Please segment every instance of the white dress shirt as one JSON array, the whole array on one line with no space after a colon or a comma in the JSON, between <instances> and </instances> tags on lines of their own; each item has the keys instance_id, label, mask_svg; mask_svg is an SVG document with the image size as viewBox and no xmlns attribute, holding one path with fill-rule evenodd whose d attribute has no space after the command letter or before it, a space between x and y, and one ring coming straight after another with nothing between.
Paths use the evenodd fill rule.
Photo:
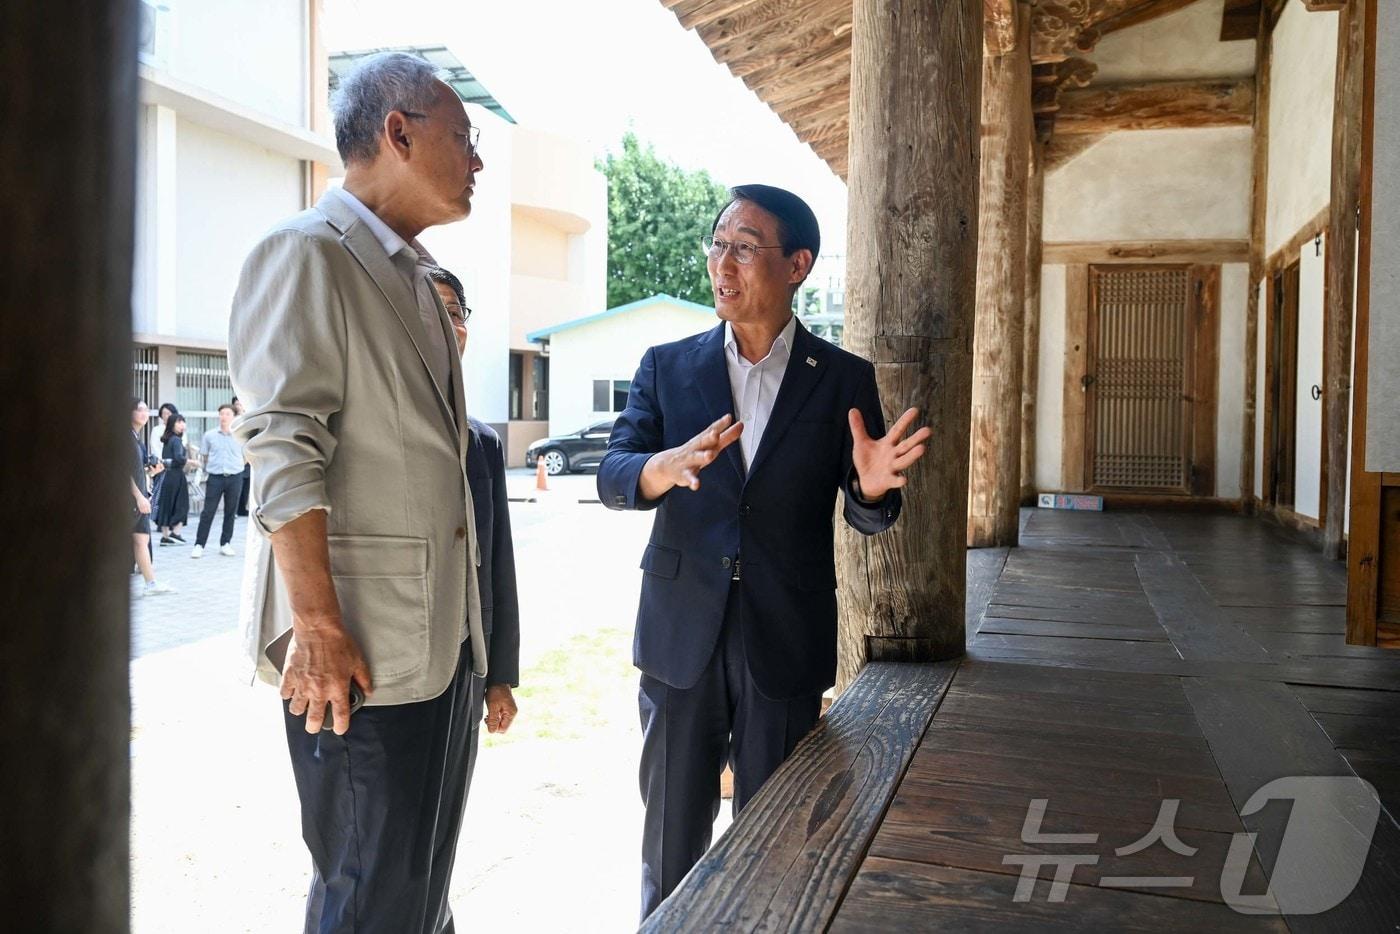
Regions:
<instances>
[{"instance_id":1,"label":"white dress shirt","mask_svg":"<svg viewBox=\"0 0 1400 934\"><path fill-rule=\"evenodd\" d=\"M443 326L436 292L426 274L431 263L415 245L406 241L396 233L354 195L342 187L334 187L327 190L343 201L370 230L382 247L413 293L428 343L425 352L432 364L433 375L447 399L452 403L450 355L456 348L449 345Z\"/></svg>"},{"instance_id":2,"label":"white dress shirt","mask_svg":"<svg viewBox=\"0 0 1400 934\"><path fill-rule=\"evenodd\" d=\"M793 315L775 340L767 355L756 363L752 363L741 355L731 324L725 323L725 357L736 418L745 424L739 440L746 470L758 450L789 361L796 328L796 319Z\"/></svg>"}]
</instances>

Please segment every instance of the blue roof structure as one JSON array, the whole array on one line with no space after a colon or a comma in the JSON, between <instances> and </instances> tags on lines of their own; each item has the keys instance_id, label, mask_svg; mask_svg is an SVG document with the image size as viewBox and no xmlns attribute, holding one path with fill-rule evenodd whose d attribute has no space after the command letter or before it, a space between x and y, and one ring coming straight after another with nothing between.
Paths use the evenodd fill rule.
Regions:
<instances>
[{"instance_id":1,"label":"blue roof structure","mask_svg":"<svg viewBox=\"0 0 1400 934\"><path fill-rule=\"evenodd\" d=\"M588 315L528 333L525 338L532 342L541 342L558 333L663 302L688 310L692 310L710 316L715 315L715 310L711 307L661 293L652 296L596 313Z\"/></svg>"}]
</instances>

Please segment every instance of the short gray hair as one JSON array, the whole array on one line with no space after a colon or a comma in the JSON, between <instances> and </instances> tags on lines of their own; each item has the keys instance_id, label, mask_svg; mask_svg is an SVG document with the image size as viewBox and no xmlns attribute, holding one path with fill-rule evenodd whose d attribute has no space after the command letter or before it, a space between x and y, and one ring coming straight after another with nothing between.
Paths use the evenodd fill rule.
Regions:
<instances>
[{"instance_id":1,"label":"short gray hair","mask_svg":"<svg viewBox=\"0 0 1400 934\"><path fill-rule=\"evenodd\" d=\"M403 52L384 52L369 56L359 61L351 72L341 79L331 100L337 149L344 164L372 162L378 155L379 139L386 116L392 111L426 112L433 104L438 70L422 58Z\"/></svg>"}]
</instances>

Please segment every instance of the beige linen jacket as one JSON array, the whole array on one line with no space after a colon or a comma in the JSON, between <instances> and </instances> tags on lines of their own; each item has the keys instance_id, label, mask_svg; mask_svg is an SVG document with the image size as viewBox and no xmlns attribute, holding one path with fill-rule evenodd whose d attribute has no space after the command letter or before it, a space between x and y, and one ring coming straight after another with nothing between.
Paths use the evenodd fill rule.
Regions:
<instances>
[{"instance_id":1,"label":"beige linen jacket","mask_svg":"<svg viewBox=\"0 0 1400 934\"><path fill-rule=\"evenodd\" d=\"M365 653L375 688L367 704L400 704L430 699L442 693L455 675L462 639L470 637L474 674L485 676L487 656L476 570L480 558L466 473L468 434L460 359L452 353L451 386L439 386L424 354L428 346L415 296L370 229L342 201L332 196L276 227L254 247L243 268L232 308L228 361L234 390L247 409L233 427L251 466L250 524L240 613L246 652L257 676L275 685L279 678L262 650L291 626L290 603L267 536L311 509L327 510L331 570L344 622ZM439 302L439 317L449 347L456 347L449 320Z\"/></svg>"}]
</instances>

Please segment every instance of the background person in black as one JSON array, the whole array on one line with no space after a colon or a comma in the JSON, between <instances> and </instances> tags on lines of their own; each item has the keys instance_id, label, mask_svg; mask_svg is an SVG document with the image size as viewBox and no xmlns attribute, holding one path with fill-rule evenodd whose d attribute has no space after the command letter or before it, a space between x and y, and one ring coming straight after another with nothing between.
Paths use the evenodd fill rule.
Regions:
<instances>
[{"instance_id":1,"label":"background person in black","mask_svg":"<svg viewBox=\"0 0 1400 934\"><path fill-rule=\"evenodd\" d=\"M157 581L150 552L151 515L150 477L160 472L159 462L152 464L141 435L149 419L149 411L145 402L137 398L132 398L131 426L133 442L130 464L130 483L133 502L131 509L134 553L136 564L145 582L143 596L154 596L174 593L173 588Z\"/></svg>"},{"instance_id":2,"label":"background person in black","mask_svg":"<svg viewBox=\"0 0 1400 934\"><path fill-rule=\"evenodd\" d=\"M243 475L243 484L237 505L236 516L245 517L249 516L248 507L249 494L251 486L251 464L245 464ZM237 396L233 396L230 403L233 407L236 417L242 417L245 408Z\"/></svg>"},{"instance_id":3,"label":"background person in black","mask_svg":"<svg viewBox=\"0 0 1400 934\"><path fill-rule=\"evenodd\" d=\"M162 535L160 545L184 544L185 540L179 533L188 520L189 504L189 494L184 472L188 457L183 441L186 425L185 418L176 412L167 418L161 440L161 464L164 469L160 475L163 479L156 495L157 502L155 522Z\"/></svg>"}]
</instances>

